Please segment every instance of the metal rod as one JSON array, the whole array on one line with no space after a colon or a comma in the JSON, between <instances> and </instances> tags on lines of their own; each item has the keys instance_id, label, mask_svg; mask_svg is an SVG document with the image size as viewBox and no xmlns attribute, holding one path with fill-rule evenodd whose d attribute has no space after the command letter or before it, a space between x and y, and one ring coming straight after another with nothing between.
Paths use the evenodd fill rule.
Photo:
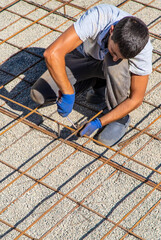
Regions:
<instances>
[{"instance_id":1,"label":"metal rod","mask_svg":"<svg viewBox=\"0 0 161 240\"><path fill-rule=\"evenodd\" d=\"M53 205L31 223L27 228L22 230L18 228L18 225L13 226L12 224L0 219L1 223L2 223L18 232L20 234L14 239L17 239L23 235L31 239L36 239L27 233L27 231L44 217L48 213L53 209L64 199L68 199L76 204L73 208L62 217L55 225L51 225L48 230L40 236L39 240L43 239L70 215L81 206L92 213L100 217L104 222L104 220L115 225L103 236L102 240L118 227L126 232L121 239L124 239L127 235L131 235L139 239L145 239L133 232L134 228L142 221L159 205L161 200L157 201L132 227L128 229L121 225L122 222L156 190L161 191L161 184L141 175L132 169L127 168L126 164L130 161L134 162L156 174L161 175L159 170L137 160L137 154L142 151L148 144L154 140L160 141L160 131L155 134L150 134L148 131L150 127L159 122L161 115L156 118L144 129L137 128L137 127L130 124L131 130L137 130L138 132L130 138L120 143L120 149L118 150L102 144L104 148L112 151L110 158L102 156L86 147L88 143L92 141L98 143L95 139L89 137L83 145L78 144L73 141L69 141L70 137L76 134L77 131L75 126L71 119L68 119L75 129L69 127L44 114L42 114L38 111L38 107L34 109L19 103L13 99L22 92L22 89L10 97L6 97L1 93L0 97L5 101L0 108L0 113L10 117L11 121L2 128L0 135L4 136L19 123L23 123L30 127L28 131L10 144L6 145L4 149L0 153L4 153L6 151L10 151L11 147L30 133L31 131L36 130L41 132L47 136L51 136L51 141L56 140L56 145L24 171L11 165L4 161L0 160L1 164L3 164L19 174L2 188L1 192L15 184L23 175L35 182L30 187L14 198L1 210L1 214L7 210L26 193L33 189L38 185L41 185L61 195L61 198ZM12 47L16 47L19 51L10 57L15 56L23 50L40 59L25 70L25 66L21 72L16 75L8 72L6 68L0 71L7 74L12 77L10 80L6 80L4 84L0 86L0 90L6 88L17 78L27 83L26 89L30 87L31 85L30 79L24 79L20 76L32 67L36 66L39 62L43 60L43 57L27 49L29 47L43 39L54 31L60 33L64 32L59 29L70 21L75 22L78 15L84 12L90 7L101 1L96 1L87 8L75 4L71 1L57 0L61 5L53 10L46 5L47 1L41 5L28 0L22 0L21 4L24 2L35 7L35 9L24 15L14 12L10 7L19 3L19 1L14 1L4 7L0 7L0 12L6 11L6 13L14 14L18 19L1 29L1 32L5 30L10 26L14 25L22 18L32 22L26 26L22 28L14 34L10 34L6 39L0 39L0 45L5 44ZM97 211L93 209L93 206L89 207L84 202L101 187L105 181L109 181L116 173L121 173L121 172L138 180L142 183L152 187L153 189L137 204L121 219L117 222L113 221ZM66 194L44 182L45 178L51 174L79 151L96 159L96 160L101 162L99 166L86 177L85 177L73 187ZM37 166L48 156L62 145L63 143L73 148L73 152L63 159L40 179L35 178L28 173L31 169ZM101 169L106 164L114 168L113 172L97 186L93 189L80 201L72 198L70 194L82 184ZM18 44L8 41L18 34L32 26L34 24L38 24L49 29L49 31L28 45L23 48ZM58 135L46 129L40 125L37 125L26 118L34 113L58 125ZM124 154L123 150L143 134L149 136L149 140L145 142L143 146L139 149L131 156ZM141 4L141 8L132 14L134 15L149 7L154 10L161 11L161 8L154 6L154 0L147 4L136 0L127 0L121 2L118 7L126 6L127 2L130 6L130 2ZM50 15L51 13L64 18L64 22L54 28L42 23L41 20ZM15 113L5 108L8 103L12 103L16 106L20 106L30 112L22 117ZM38 9L48 11L48 13L39 18L35 21L30 18L29 15ZM65 139L61 138L60 133L60 127L62 126L72 131L72 133ZM75 16L68 15L68 10L66 6L80 10ZM145 95L152 93L155 89L159 89L161 83L158 80ZM151 21L151 25L149 29L153 28L155 32L155 28L160 22L160 18ZM144 103L154 107L155 110L160 110L161 106L154 104L148 100L144 100ZM157 33L150 32L150 36L158 41L161 41L161 36ZM115 156L124 158L124 163L121 165L114 161ZM153 67L153 71L161 75L160 65ZM152 53L161 57L161 53L159 49L154 49ZM10 59L3 59L2 65ZM90 121L98 115L96 114L88 121ZM83 104L82 104L86 109L91 109ZM102 110L97 114L100 114L104 111ZM76 102L76 104L81 105L81 103ZM94 113L96 111L91 108Z\"/></svg>"}]
</instances>

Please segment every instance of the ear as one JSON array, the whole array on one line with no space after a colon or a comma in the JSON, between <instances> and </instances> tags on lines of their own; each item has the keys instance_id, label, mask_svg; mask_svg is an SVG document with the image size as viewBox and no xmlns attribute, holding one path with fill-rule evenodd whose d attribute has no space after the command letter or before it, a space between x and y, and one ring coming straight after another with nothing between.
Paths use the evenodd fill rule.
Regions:
<instances>
[{"instance_id":1,"label":"ear","mask_svg":"<svg viewBox=\"0 0 161 240\"><path fill-rule=\"evenodd\" d=\"M113 34L114 29L114 25L111 25L109 32L111 36L112 32Z\"/></svg>"}]
</instances>

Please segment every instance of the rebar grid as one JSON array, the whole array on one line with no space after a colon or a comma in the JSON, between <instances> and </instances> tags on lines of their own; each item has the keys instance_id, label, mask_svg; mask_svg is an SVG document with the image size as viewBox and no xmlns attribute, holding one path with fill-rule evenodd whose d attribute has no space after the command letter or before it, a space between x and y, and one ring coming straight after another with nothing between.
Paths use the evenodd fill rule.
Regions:
<instances>
[{"instance_id":1,"label":"rebar grid","mask_svg":"<svg viewBox=\"0 0 161 240\"><path fill-rule=\"evenodd\" d=\"M109 3L109 1L94 1L87 3L77 0L64 1L60 0L48 0L40 1L19 0L15 1L1 1L0 6L0 14L3 18L0 39L0 46L2 50L0 74L0 112L2 121L0 134L2 146L0 153L0 160L2 172L1 205L1 217L0 221L2 225L2 239L62 239L160 239L161 234L160 223L161 219L160 206L161 196L160 145L161 137L160 126L161 110L159 98L161 63L161 55L160 44L161 36L158 29L161 24L161 7L158 0L147 1L127 0L110 1L111 3L143 19L148 26L153 46L153 70L142 106L130 114L134 119L128 132L119 144L111 147L102 144L91 137L77 139L76 134L79 130L75 130L63 119L58 116L55 105L43 107L35 105L30 99L29 92L32 85L35 81L45 70L44 58L42 54L45 48L83 13L89 8L99 3ZM85 103L85 94L77 98L71 117L77 124L86 119L84 111L89 121L104 112L104 106L94 107ZM149 11L154 13L148 17Z\"/></svg>"}]
</instances>

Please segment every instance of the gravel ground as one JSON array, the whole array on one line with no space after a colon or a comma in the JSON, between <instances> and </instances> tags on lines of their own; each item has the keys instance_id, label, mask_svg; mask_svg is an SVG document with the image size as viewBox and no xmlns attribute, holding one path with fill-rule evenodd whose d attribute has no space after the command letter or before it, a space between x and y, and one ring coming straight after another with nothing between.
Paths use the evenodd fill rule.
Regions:
<instances>
[{"instance_id":1,"label":"gravel ground","mask_svg":"<svg viewBox=\"0 0 161 240\"><path fill-rule=\"evenodd\" d=\"M150 76L146 94L143 104L131 113L131 123L127 133L119 143L110 148L98 145L94 141L72 135L73 130L69 121L65 118L60 117L57 112L56 104L40 107L35 114L31 111L38 106L30 99L30 89L33 83L45 72L46 68L43 56L44 49L48 46L77 19L89 7L98 4L97 0L74 0L64 8L62 0L41 0L26 1L0 0L0 64L0 170L1 182L0 209L1 213L0 220L0 235L3 240L19 239L29 240L27 239L67 240L100 239L104 236L110 240L124 239L129 240L141 239L154 240L161 240L161 185L159 186L161 179L161 135L160 131L161 121L160 95L161 85L161 53L160 49L161 37L160 27L161 5L160 0L140 0L140 3L134 0L125 1L121 0L103 0L98 2L112 4L144 20L149 28L151 41L154 49L153 56L153 71ZM87 104L85 100L86 92L76 98L76 102L70 117L76 125L91 118L105 107L105 104L97 105ZM48 13L55 9L57 13ZM60 137L58 134L60 128Z\"/></svg>"}]
</instances>

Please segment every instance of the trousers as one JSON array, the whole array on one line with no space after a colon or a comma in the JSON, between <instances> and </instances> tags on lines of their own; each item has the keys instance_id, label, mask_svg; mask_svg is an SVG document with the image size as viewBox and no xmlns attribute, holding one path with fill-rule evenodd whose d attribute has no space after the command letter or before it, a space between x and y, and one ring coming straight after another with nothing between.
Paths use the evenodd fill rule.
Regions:
<instances>
[{"instance_id":1,"label":"trousers","mask_svg":"<svg viewBox=\"0 0 161 240\"><path fill-rule=\"evenodd\" d=\"M105 96L106 104L109 111L114 108L128 97L130 90L130 86L131 78L128 66L128 59L119 60L116 62L114 62L111 55L108 52L103 60L97 60L89 56L85 56L76 49L75 50L67 54L65 58L66 68L66 72L69 80L73 86L77 95L90 87L97 88L104 86L105 88ZM56 84L47 70L34 84L31 89L31 97L36 103L42 104L45 102L50 102L56 100L58 93L58 88Z\"/></svg>"}]
</instances>

